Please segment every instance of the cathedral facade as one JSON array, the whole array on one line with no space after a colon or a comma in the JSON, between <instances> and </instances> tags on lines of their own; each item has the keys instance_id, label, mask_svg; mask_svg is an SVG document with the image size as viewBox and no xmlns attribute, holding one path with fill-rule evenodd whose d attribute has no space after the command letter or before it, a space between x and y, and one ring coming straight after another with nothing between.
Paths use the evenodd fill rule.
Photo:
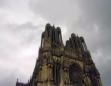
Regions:
<instances>
[{"instance_id":1,"label":"cathedral facade","mask_svg":"<svg viewBox=\"0 0 111 86\"><path fill-rule=\"evenodd\" d=\"M87 47L83 37L79 37L72 33L70 38L67 40L65 46L63 43L62 38L61 31L60 27L54 28L56 27L49 25L51 24L47 24L45 27L45 31L42 34L41 41L41 45L39 51L38 59L37 59L33 74L31 78L27 84L21 84L18 82L17 81L16 86L98 86L102 86L100 75L91 57L91 55ZM18 83L20 84L18 85L17 85Z\"/></svg>"}]
</instances>

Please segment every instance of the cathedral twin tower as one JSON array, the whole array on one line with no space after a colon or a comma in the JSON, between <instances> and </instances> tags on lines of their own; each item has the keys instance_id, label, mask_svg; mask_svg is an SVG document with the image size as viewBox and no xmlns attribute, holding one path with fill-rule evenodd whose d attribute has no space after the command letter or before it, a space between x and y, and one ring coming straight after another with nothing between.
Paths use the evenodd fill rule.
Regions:
<instances>
[{"instance_id":1,"label":"cathedral twin tower","mask_svg":"<svg viewBox=\"0 0 111 86\"><path fill-rule=\"evenodd\" d=\"M37 60L33 74L31 78L27 84L21 84L18 82L17 81L16 86L102 86L99 72L98 72L92 59L89 51L88 50L83 37L79 37L74 34L71 34L71 37L66 41L66 45L64 45L62 39L61 30L59 27L55 28L56 27L49 25L51 24L47 24L45 28L45 30L42 34L41 45L39 51L38 59Z\"/></svg>"}]
</instances>

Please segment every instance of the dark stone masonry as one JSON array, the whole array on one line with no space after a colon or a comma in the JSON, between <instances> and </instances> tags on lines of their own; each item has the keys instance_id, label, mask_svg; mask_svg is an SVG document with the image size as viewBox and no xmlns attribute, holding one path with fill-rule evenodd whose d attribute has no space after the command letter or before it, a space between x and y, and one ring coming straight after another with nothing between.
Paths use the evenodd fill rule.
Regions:
<instances>
[{"instance_id":1,"label":"dark stone masonry","mask_svg":"<svg viewBox=\"0 0 111 86\"><path fill-rule=\"evenodd\" d=\"M66 45L63 44L62 38L61 31L60 27L54 28L56 27L49 25L51 24L47 24L45 27L45 31L42 33L41 44L39 51L38 59L37 59L34 71L32 76L28 83L26 84L21 83L17 81L16 84L16 86L102 86L100 75L91 57L91 55L87 47L83 37L79 37L72 33L70 38L66 41Z\"/></svg>"}]
</instances>

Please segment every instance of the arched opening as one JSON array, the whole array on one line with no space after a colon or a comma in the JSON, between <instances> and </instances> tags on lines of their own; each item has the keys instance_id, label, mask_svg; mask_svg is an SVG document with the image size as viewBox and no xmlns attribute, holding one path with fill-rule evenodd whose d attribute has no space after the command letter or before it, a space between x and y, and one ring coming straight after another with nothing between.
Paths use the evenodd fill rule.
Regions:
<instances>
[{"instance_id":1,"label":"arched opening","mask_svg":"<svg viewBox=\"0 0 111 86\"><path fill-rule=\"evenodd\" d=\"M70 82L77 86L82 86L82 70L79 64L73 63L75 64L70 65L69 70L69 74Z\"/></svg>"}]
</instances>

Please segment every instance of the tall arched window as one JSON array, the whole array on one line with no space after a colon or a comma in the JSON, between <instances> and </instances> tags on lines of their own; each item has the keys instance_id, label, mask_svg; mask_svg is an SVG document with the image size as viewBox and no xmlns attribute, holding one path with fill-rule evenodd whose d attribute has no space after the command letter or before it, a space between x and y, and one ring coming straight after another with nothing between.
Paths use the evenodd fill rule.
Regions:
<instances>
[{"instance_id":1,"label":"tall arched window","mask_svg":"<svg viewBox=\"0 0 111 86\"><path fill-rule=\"evenodd\" d=\"M71 83L76 84L76 86L82 86L82 70L80 66L78 66L80 65L75 63L73 64L69 67L69 75Z\"/></svg>"}]
</instances>

